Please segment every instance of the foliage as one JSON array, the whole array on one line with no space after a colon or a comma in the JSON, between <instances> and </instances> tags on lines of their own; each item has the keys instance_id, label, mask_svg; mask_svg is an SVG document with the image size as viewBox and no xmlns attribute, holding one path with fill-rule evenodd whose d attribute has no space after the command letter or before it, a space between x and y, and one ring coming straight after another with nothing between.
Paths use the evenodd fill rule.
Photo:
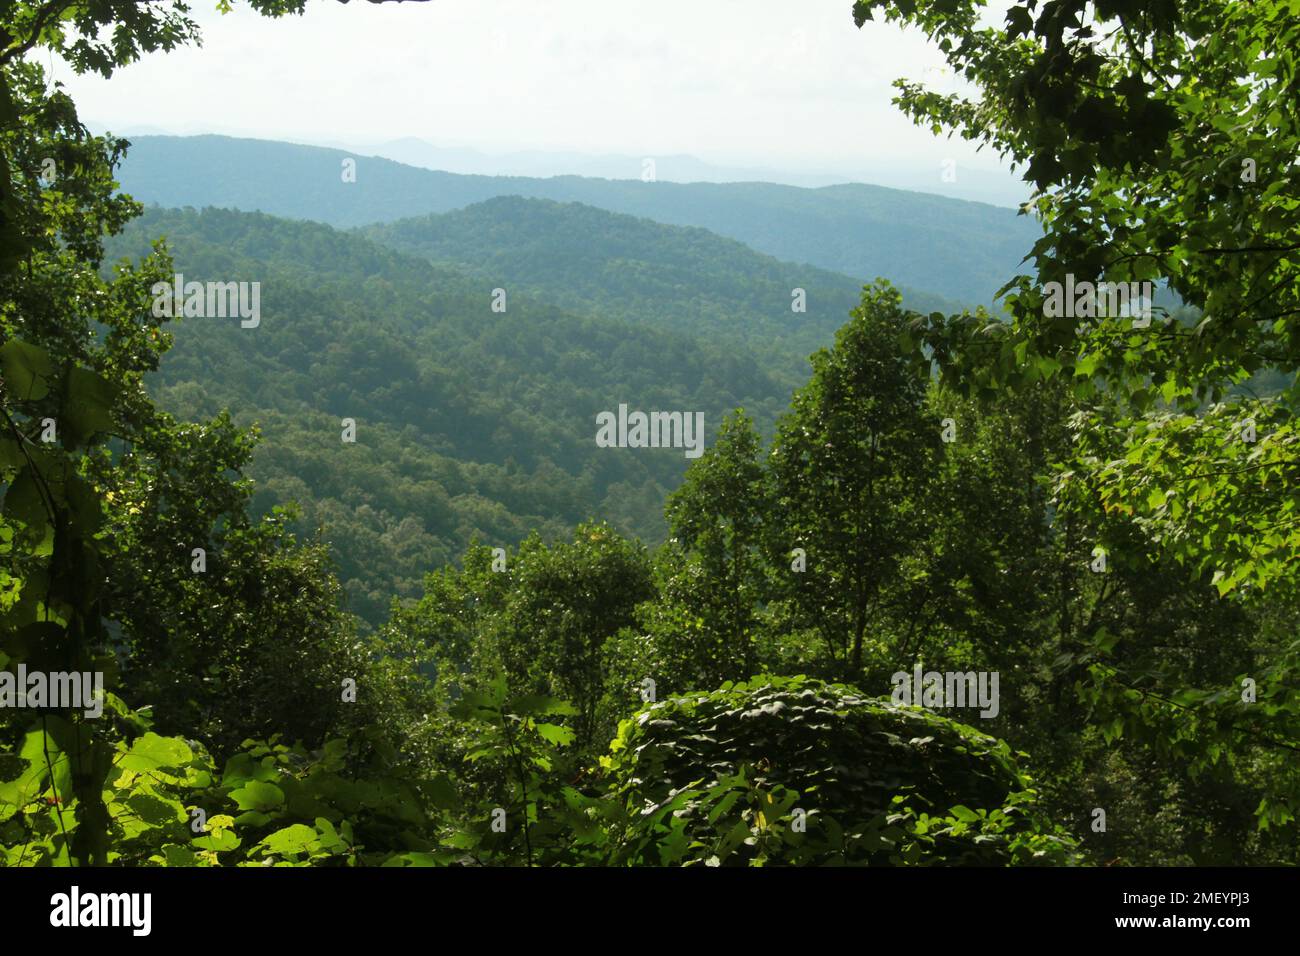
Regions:
<instances>
[{"instance_id":1,"label":"foliage","mask_svg":"<svg viewBox=\"0 0 1300 956\"><path fill-rule=\"evenodd\" d=\"M768 598L771 588L761 546L772 510L768 480L761 461L762 444L751 420L740 410L723 421L717 439L688 471L681 487L668 498L665 509L674 543L680 545L680 553L666 549L659 563L662 581L655 613L670 615L670 621L660 623L656 631L668 639L685 637L682 650L695 660L688 673L669 686L688 687L711 686L753 672L756 662L755 638L760 624L755 609ZM656 666L654 673L667 675L664 669Z\"/></svg>"},{"instance_id":2,"label":"foliage","mask_svg":"<svg viewBox=\"0 0 1300 956\"><path fill-rule=\"evenodd\" d=\"M265 742L247 740L218 772L206 750L178 737L163 737L144 729L149 723L114 703L137 734L115 743L104 787L104 801L109 819L107 864L130 866L263 866L374 865L432 849L422 802L412 784L388 772L381 760L350 768L347 742L335 738L314 752L280 743L277 736ZM67 865L69 846L75 846L82 816L70 779L75 753L62 745L73 739L74 728L59 718L48 718L28 732L17 758L24 764L16 779L0 784L0 848L7 865Z\"/></svg>"},{"instance_id":3,"label":"foliage","mask_svg":"<svg viewBox=\"0 0 1300 956\"><path fill-rule=\"evenodd\" d=\"M939 424L924 405L928 368L920 353L899 349L908 316L901 308L899 294L885 282L863 293L862 303L836 337L835 348L814 355L812 380L794 395L790 412L782 418L772 450L773 520L768 525L768 544L774 566L781 567L779 593L795 606L801 623L818 631L845 673L856 677L864 662L864 648L885 590L895 579L904 553L916 539L924 516L927 474L940 439ZM796 567L795 548L802 552L805 567ZM827 594L843 595L843 600L827 602Z\"/></svg>"},{"instance_id":4,"label":"foliage","mask_svg":"<svg viewBox=\"0 0 1300 956\"><path fill-rule=\"evenodd\" d=\"M566 701L539 694L509 694L504 677L499 677L480 691L467 691L450 709L451 716L469 723L472 731L464 760L489 766L491 782L478 799L464 799L459 826L445 841L477 863L510 862L531 866L539 863L554 864L573 861L573 852L601 834L584 812L587 801L571 786L561 786L573 763L557 752L575 742L575 731L559 720L579 716L579 711Z\"/></svg>"},{"instance_id":5,"label":"foliage","mask_svg":"<svg viewBox=\"0 0 1300 956\"><path fill-rule=\"evenodd\" d=\"M39 44L99 73L195 38L185 4L11 3L0 8L0 668L103 673L100 717L62 700L0 713L0 860L9 865L255 866L1295 863L1298 793L1294 493L1294 119L1284 109L1294 70L1295 12L1277 2L1100 4L1050 0L1010 8L1005 31L978 27L975 3L858 3L924 28L983 95L977 103L902 86L899 103L915 117L985 140L1026 164L1046 236L1031 252L1035 273L1012 279L1005 325L984 313L918 316L886 282L870 287L777 424L788 375L767 353L645 324L649 301L684 302L715 278L751 310L796 274L710 236L514 199L375 232L442 256L459 228L521 218L519 277L554 295L572 263L535 242L555 222L597 223L568 252L603 242L619 282L589 285L571 305L611 310L621 281L625 323L514 299L509 320L488 321L482 273L474 277L323 226L220 211L141 212L112 181L125 144L88 135L68 98L25 55ZM668 541L653 553L617 528L645 528L685 460L591 454L581 423L622 389L665 408L751 408L726 420L667 502ZM192 274L255 275L268 285L266 328L180 324L176 341L151 309L151 286L176 270L156 232L168 231ZM1006 705L977 728L883 698L890 673L916 667L999 672ZM1184 304L1149 330L1123 315L1059 317L1042 308L1045 281L1162 278ZM341 598L346 591L391 615L372 640L362 639ZM343 415L369 422L373 444L341 450L335 428ZM338 580L317 524L351 536ZM735 319L717 297L702 297L714 334ZM262 419L269 487L250 483ZM1256 181L1235 174L1242 148L1258 154ZM264 14L297 13L301 3L258 0ZM673 264L683 288L643 280ZM1097 807L1110 811L1111 831L1088 830ZM810 201L843 203L862 194L834 189ZM105 267L105 244L136 259ZM753 203L782 206L780 195L757 189ZM306 518L275 503L301 496Z\"/></svg>"},{"instance_id":6,"label":"foliage","mask_svg":"<svg viewBox=\"0 0 1300 956\"><path fill-rule=\"evenodd\" d=\"M978 396L1051 378L1065 383L1081 404L1070 421L1076 443L1059 467L1055 505L1102 539L1125 527L1125 555L1157 556L1189 568L1188 585L1236 602L1259 620L1292 614L1300 531L1295 520L1297 321L1297 116L1293 106L1300 17L1286 0L1245 4L1213 0L1089 4L1081 0L1011 4L1001 29L978 23L979 3L864 0L853 5L858 26L876 14L923 29L975 93L942 96L901 80L896 104L920 124L982 142L1023 166L1043 233L1026 258L1034 267L1006 284L1009 324L967 316L914 324L914 333L932 347L952 387ZM1294 642L1261 634L1251 674L1268 675L1254 704L1224 670L1194 678L1173 660L1158 665L1112 630L1085 635L1094 662L1080 688L1085 701L1109 701L1120 725L1192 758L1194 769L1217 765L1229 736L1248 762L1290 763L1300 739L1300 702L1292 692L1299 663ZM1048 308L1048 283L1159 282L1187 307L1171 315L1161 308L1148 325L1131 310L1100 310L1083 295L1065 309ZM1258 809L1261 827L1291 820L1300 801L1293 774L1272 775ZM1260 400L1237 386L1267 372L1281 392ZM1232 695L1248 706L1225 712L1220 705Z\"/></svg>"},{"instance_id":7,"label":"foliage","mask_svg":"<svg viewBox=\"0 0 1300 956\"><path fill-rule=\"evenodd\" d=\"M495 286L503 286L571 311L698 337L716 345L737 346L761 356L763 367L803 374L805 356L831 338L859 297L860 282L848 276L760 256L747 246L700 228L674 227L581 204L501 196L453 212L371 226L361 234L392 248L464 269ZM928 293L902 290L908 307L923 311L960 309L955 303ZM792 290L805 290L804 312L792 313Z\"/></svg>"},{"instance_id":8,"label":"foliage","mask_svg":"<svg viewBox=\"0 0 1300 956\"><path fill-rule=\"evenodd\" d=\"M492 284L325 227L219 210L148 212L108 245L113 256L143 256L159 233L165 233L176 271L189 278L227 277L261 282L261 324L246 330L234 319L183 319L174 323L175 345L150 387L159 405L181 420L210 419L228 410L236 425L261 428L262 445L248 467L259 513L297 501L302 513L291 529L304 538L324 527L333 547L352 610L372 625L383 623L391 596L418 599L423 573L457 558L473 538L499 546L515 546L535 530L551 541L597 513L653 545L664 536L662 501L689 463L680 449L608 450L595 446L595 414L626 402L632 409L702 411L710 439L726 410L744 404L769 431L792 385L805 350L783 347L779 363L762 361L754 348L709 341L696 333L647 329L598 314L563 312L508 284L507 312L491 312ZM344 417L357 421L357 443L343 444L339 424ZM708 290L702 275L688 289L694 299ZM789 313L789 290L780 305Z\"/></svg>"},{"instance_id":9,"label":"foliage","mask_svg":"<svg viewBox=\"0 0 1300 956\"><path fill-rule=\"evenodd\" d=\"M809 679L761 676L709 692L677 696L649 705L623 723L602 765L611 776L610 791L627 806L632 823L620 840L619 858L631 862L729 864L798 863L802 864L1063 862L1072 858L1072 843L1053 831L1035 808L1032 782L1020 771L1006 744L939 716L862 696L851 687Z\"/></svg>"}]
</instances>

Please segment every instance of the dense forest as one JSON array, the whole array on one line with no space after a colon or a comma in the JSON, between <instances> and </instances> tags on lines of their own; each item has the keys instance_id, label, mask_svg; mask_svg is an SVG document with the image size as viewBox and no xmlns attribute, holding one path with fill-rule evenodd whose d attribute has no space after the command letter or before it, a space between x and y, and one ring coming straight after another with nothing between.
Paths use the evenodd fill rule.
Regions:
<instances>
[{"instance_id":1,"label":"dense forest","mask_svg":"<svg viewBox=\"0 0 1300 956\"><path fill-rule=\"evenodd\" d=\"M264 438L250 474L258 483L253 505L259 513L296 500L302 507L294 528L307 535L328 524L352 610L374 627L386 620L390 597L418 597L423 573L459 558L471 541L513 546L535 529L551 540L594 514L653 546L664 539L663 501L687 465L681 453L609 454L592 444L594 415L623 401L650 408L702 410L710 439L729 410L744 406L766 436L807 371L807 354L832 337L861 294L853 279L777 262L700 230L684 230L583 208L504 198L455 214L454 224L397 224L391 246L402 247L411 235L447 243L444 250L419 249L417 259L319 224L227 211L148 211L107 244L105 262L148 254L153 238L165 234L175 270L186 276L261 276L265 318L254 331L237 323L175 322L173 346L151 387L162 408L184 420L209 418L228 408L238 426L258 425ZM337 422L352 416L362 431L354 454L340 455ZM504 312L492 312L493 289L505 289ZM792 311L793 289L803 292L804 311ZM917 308L944 301L916 292ZM548 229L569 240L546 243Z\"/></svg>"},{"instance_id":2,"label":"dense forest","mask_svg":"<svg viewBox=\"0 0 1300 956\"><path fill-rule=\"evenodd\" d=\"M1300 17L1285 1L1161 0L1099 7L1100 31L1075 0L1011 5L1004 27L985 28L975 3L854 3L846 24L878 16L919 27L983 96L979 104L900 82L896 104L917 122L982 141L1016 162L1037 194L1025 215L887 190L454 177L387 164L384 183L349 193L340 153L270 143L241 149L300 151L304 162L270 177L286 208L265 208L236 166L223 181L201 173L232 141L154 140L155 171L126 174L134 146L90 133L31 51L52 50L78 70L103 73L198 39L184 5L31 1L0 6L0 400L0 862L7 866L1293 865L1299 863L1300 731L1296 393L1300 228L1296 70ZM621 408L704 417L702 444L636 442L630 417L603 443L597 423ZM1178 310L1106 307L1107 284L1148 282L1177 295ZM219 314L185 282L258 283L257 308ZM879 225L852 197L897 228L853 249L855 234ZM295 0L250 0L269 17L302 11ZM1047 305L1053 285L1079 291L1063 309ZM156 157L190 149L196 166Z\"/></svg>"}]
</instances>

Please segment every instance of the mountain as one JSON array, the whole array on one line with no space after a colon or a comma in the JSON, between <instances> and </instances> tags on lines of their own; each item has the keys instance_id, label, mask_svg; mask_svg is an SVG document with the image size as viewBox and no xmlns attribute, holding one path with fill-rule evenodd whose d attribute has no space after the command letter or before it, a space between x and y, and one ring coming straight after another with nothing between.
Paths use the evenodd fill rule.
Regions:
<instances>
[{"instance_id":1,"label":"mountain","mask_svg":"<svg viewBox=\"0 0 1300 956\"><path fill-rule=\"evenodd\" d=\"M656 179L681 183L763 182L810 188L852 183L872 183L895 189L921 192L1015 209L1028 200L1033 190L1011 170L974 166L948 167L947 160L930 163L865 157L817 169L767 166L720 164L684 154L601 154L549 149L521 149L503 152L487 151L465 146L442 145L412 136L388 140L346 140L327 134L295 138L295 142L345 151L353 155L377 156L407 165L462 174L497 176L551 177L568 175L610 179L641 178L647 159L653 159ZM132 124L114 129L103 121L84 119L85 125L97 135L112 133L130 139L139 136L188 136L200 135L191 129ZM244 137L257 136L237 129L206 128L204 134Z\"/></svg>"},{"instance_id":2,"label":"mountain","mask_svg":"<svg viewBox=\"0 0 1300 956\"><path fill-rule=\"evenodd\" d=\"M1016 273L1024 250L1032 245L1040 231L1031 220L1007 208L869 185L849 184L812 189L766 183L681 183L563 177L539 178L462 175L406 166L383 158L356 156L340 150L216 136L142 137L135 139L118 175L124 189L142 201L166 206L223 207L352 227L454 210L495 197L510 195L579 203L672 225L701 227L782 260L807 263L866 282L880 275L900 285L929 291L968 304L987 304L1003 282ZM344 161L355 161L355 182L344 181Z\"/></svg>"},{"instance_id":3,"label":"mountain","mask_svg":"<svg viewBox=\"0 0 1300 956\"><path fill-rule=\"evenodd\" d=\"M376 155L409 165L464 174L510 176L549 177L567 175L610 179L641 178L647 157L641 156L605 154L597 155L568 151L522 150L493 154L463 147L439 146L417 138L406 138L371 144L322 142L322 145L362 150L366 155ZM688 155L653 156L657 179L675 182L724 182L744 180L787 181L779 172L757 169L717 166Z\"/></svg>"},{"instance_id":4,"label":"mountain","mask_svg":"<svg viewBox=\"0 0 1300 956\"><path fill-rule=\"evenodd\" d=\"M896 189L924 192L1015 209L1029 198L1032 189L1012 173L985 168L946 169L942 163L929 164L874 158L854 163L851 173L824 171L798 171L766 167L719 165L688 155L644 156L528 150L494 154L463 147L438 146L415 137L376 143L349 143L316 138L311 143L383 157L409 165L466 174L545 177L572 175L612 179L641 178L647 157L653 158L656 179L680 183L703 182L721 183L757 181L812 188L855 182L870 182ZM122 135L169 134L173 131L138 128Z\"/></svg>"},{"instance_id":5,"label":"mountain","mask_svg":"<svg viewBox=\"0 0 1300 956\"><path fill-rule=\"evenodd\" d=\"M638 325L746 344L758 352L795 360L801 378L807 354L829 342L859 300L862 284L848 277L817 268L788 264L700 228L672 226L579 204L505 196L454 211L368 227L361 234L393 248L454 266L495 286L520 291L566 309L582 311ZM905 304L919 311L961 311L956 303L931 294L904 288ZM803 289L804 311L793 310L794 290Z\"/></svg>"},{"instance_id":6,"label":"mountain","mask_svg":"<svg viewBox=\"0 0 1300 956\"><path fill-rule=\"evenodd\" d=\"M632 310L628 320L603 316L601 304L571 297L569 310L511 290L504 314L492 311L492 284L445 264L398 252L357 233L254 213L151 209L108 244L109 260L146 255L153 238L164 235L184 281L259 282L261 315L257 327L243 328L238 318L187 318L170 324L176 341L149 385L163 408L193 421L228 409L239 424L261 426L263 437L250 472L258 482L254 506L263 510L292 499L303 505L302 532L321 528L334 547L353 610L374 624L384 620L390 596L416 597L425 571L455 561L472 538L491 545L515 544L534 529L556 537L588 517L600 517L652 543L663 538L662 501L690 463L682 448L603 448L595 445L596 415L625 403L631 410L701 412L710 439L726 413L743 405L766 432L786 405L795 380L794 360L762 358L721 325L725 300L712 290L719 340L690 332L690 321L651 328ZM701 289L716 272L795 269L726 247L731 259L699 259L697 272L683 277L679 301L708 298ZM605 279L612 288L632 287L637 267L609 264ZM528 203L524 212L592 218L594 211ZM754 320L742 298L729 311L736 329ZM560 280L535 267L538 288L557 288ZM341 441L344 418L356 421L356 443ZM602 213L612 231L641 228ZM673 252L646 247L649 260L671 259ZM809 284L812 301L845 294L844 288L825 295ZM699 255L719 244L695 235ZM500 215L496 204L466 215Z\"/></svg>"}]
</instances>

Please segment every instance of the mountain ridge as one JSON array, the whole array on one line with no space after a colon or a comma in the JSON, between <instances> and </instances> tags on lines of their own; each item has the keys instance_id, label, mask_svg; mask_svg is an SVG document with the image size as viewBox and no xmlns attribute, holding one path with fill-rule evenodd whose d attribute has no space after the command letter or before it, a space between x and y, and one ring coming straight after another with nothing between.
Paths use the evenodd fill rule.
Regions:
<instances>
[{"instance_id":1,"label":"mountain ridge","mask_svg":"<svg viewBox=\"0 0 1300 956\"><path fill-rule=\"evenodd\" d=\"M701 227L784 261L807 264L851 276L864 284L878 276L970 305L988 304L1006 279L1013 275L1039 231L1030 220L1002 207L917 192L860 184L808 188L762 183L682 183L554 177L496 177L439 172L328 148L207 135L196 137L137 137L117 173L123 189L142 201L168 207L223 207L323 222L344 229L458 209L502 194L581 203L614 212L645 217L668 225ZM345 160L354 163L355 181L346 181Z\"/></svg>"},{"instance_id":2,"label":"mountain ridge","mask_svg":"<svg viewBox=\"0 0 1300 956\"><path fill-rule=\"evenodd\" d=\"M815 267L784 262L702 228L664 225L648 218L612 212L584 204L501 195L457 210L361 228L359 234L403 252L448 264L507 288L519 289L562 308L575 309L648 326L779 347L800 359L828 342L858 302L863 285L852 278ZM918 311L961 311L957 302L903 287L905 305Z\"/></svg>"}]
</instances>

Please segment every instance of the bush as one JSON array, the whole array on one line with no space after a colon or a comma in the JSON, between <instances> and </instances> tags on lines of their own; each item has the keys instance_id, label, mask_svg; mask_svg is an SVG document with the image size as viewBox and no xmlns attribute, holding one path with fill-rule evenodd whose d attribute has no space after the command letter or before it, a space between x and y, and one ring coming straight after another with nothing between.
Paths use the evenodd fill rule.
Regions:
<instances>
[{"instance_id":1,"label":"bush","mask_svg":"<svg viewBox=\"0 0 1300 956\"><path fill-rule=\"evenodd\" d=\"M625 830L617 844L614 863L790 864L1001 864L1035 862L1074 863L1073 841L1052 827L1035 807L1036 794L1006 743L936 714L865 696L852 687L801 677L761 676L711 692L694 693L647 705L623 723L602 765L609 775L610 794L626 809Z\"/></svg>"}]
</instances>

